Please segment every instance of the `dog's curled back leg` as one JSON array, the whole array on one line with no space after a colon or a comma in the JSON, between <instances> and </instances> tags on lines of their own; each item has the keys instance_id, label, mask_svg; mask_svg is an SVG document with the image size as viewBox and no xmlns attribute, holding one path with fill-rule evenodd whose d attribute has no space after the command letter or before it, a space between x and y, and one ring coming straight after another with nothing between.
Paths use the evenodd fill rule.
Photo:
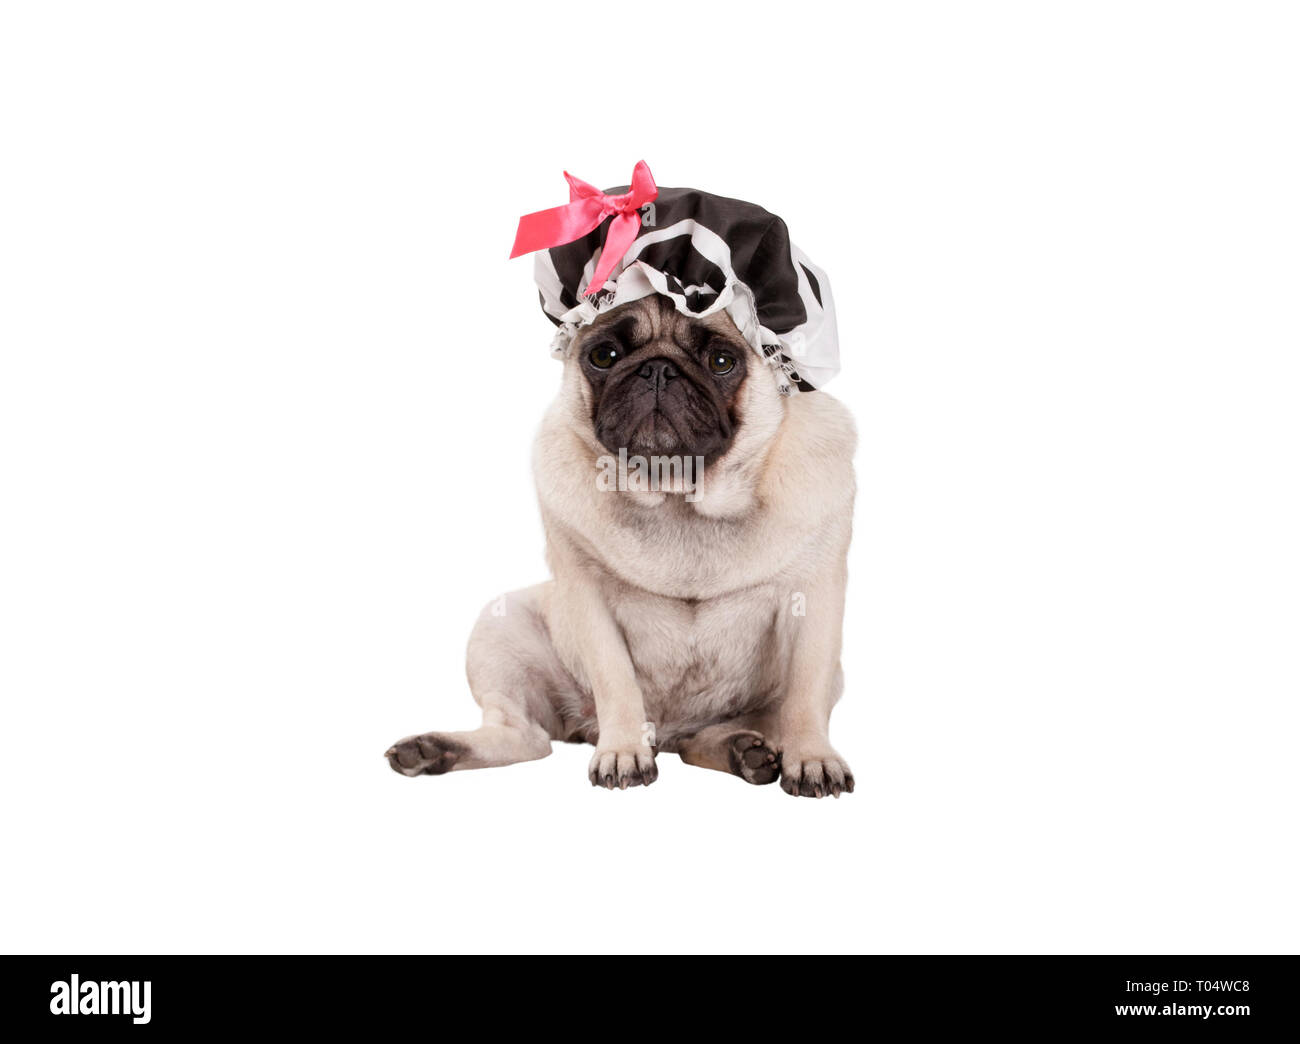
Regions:
<instances>
[{"instance_id":1,"label":"dog's curled back leg","mask_svg":"<svg viewBox=\"0 0 1300 1044\"><path fill-rule=\"evenodd\" d=\"M763 785L775 782L780 773L780 753L774 741L768 739L764 729L767 724L766 719L755 716L743 716L708 726L690 736L677 740L673 747L684 763L730 773L752 784Z\"/></svg>"},{"instance_id":2,"label":"dog's curled back leg","mask_svg":"<svg viewBox=\"0 0 1300 1044\"><path fill-rule=\"evenodd\" d=\"M551 751L551 740L562 736L560 720L554 701L574 687L555 654L538 610L538 588L531 588L495 599L482 612L470 638L467 655L467 673L472 693L483 711L483 723L479 729L455 732L430 732L401 739L385 752L393 770L407 776L438 775L451 771L502 766L546 757Z\"/></svg>"}]
</instances>

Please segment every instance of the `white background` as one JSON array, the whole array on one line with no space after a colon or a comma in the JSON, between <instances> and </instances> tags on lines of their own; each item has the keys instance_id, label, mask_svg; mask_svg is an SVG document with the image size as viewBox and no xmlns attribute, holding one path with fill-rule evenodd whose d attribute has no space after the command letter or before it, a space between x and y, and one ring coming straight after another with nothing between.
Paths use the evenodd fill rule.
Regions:
<instances>
[{"instance_id":1,"label":"white background","mask_svg":"<svg viewBox=\"0 0 1300 1044\"><path fill-rule=\"evenodd\" d=\"M1297 949L1297 716L1300 187L1298 25L1287 4L1177 3L787 4L9 4L0 18L0 578L2 947L18 951L1241 952ZM845 659L848 688L831 733L859 780L856 795L813 803L664 758L651 789L608 794L587 785L585 747L501 770L408 780L389 771L382 752L402 734L478 723L463 675L464 641L481 604L546 575L528 465L530 437L560 378L526 260L506 261L518 214L565 201L562 168L602 185L622 183L642 157L660 180L754 200L785 217L798 244L831 275L839 309L844 371L829 389L852 407L862 433Z\"/></svg>"}]
</instances>

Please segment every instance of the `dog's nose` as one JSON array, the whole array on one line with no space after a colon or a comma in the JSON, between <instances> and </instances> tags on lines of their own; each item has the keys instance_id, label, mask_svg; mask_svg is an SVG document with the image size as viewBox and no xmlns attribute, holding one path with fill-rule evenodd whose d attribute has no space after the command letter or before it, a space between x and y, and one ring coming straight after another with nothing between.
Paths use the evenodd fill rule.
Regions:
<instances>
[{"instance_id":1,"label":"dog's nose","mask_svg":"<svg viewBox=\"0 0 1300 1044\"><path fill-rule=\"evenodd\" d=\"M679 373L675 365L671 360L664 358L655 358L645 362L637 371L638 376L650 382L661 389L670 381L678 377Z\"/></svg>"}]
</instances>

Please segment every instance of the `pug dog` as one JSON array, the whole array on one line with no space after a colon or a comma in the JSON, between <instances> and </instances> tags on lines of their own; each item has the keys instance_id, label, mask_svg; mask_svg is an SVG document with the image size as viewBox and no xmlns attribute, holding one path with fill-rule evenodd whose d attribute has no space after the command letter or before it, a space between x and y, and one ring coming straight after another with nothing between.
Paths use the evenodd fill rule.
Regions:
<instances>
[{"instance_id":1,"label":"pug dog","mask_svg":"<svg viewBox=\"0 0 1300 1044\"><path fill-rule=\"evenodd\" d=\"M675 753L688 764L732 774L754 785L779 781L786 794L814 798L854 791L854 776L829 739L829 717L844 687L840 659L853 500L855 429L847 409L823 391L785 396L725 311L701 318L681 314L666 297L654 295L606 310L574 337L565 351L562 386L535 439L534 469L553 580L509 594L483 610L468 642L467 679L484 719L473 731L422 733L398 741L385 753L393 769L407 777L498 766L545 757L557 739L594 745L587 776L596 787L623 789L656 782L658 753ZM612 488L603 478L620 455L628 460L662 458L696 464L670 471L658 488Z\"/></svg>"}]
</instances>

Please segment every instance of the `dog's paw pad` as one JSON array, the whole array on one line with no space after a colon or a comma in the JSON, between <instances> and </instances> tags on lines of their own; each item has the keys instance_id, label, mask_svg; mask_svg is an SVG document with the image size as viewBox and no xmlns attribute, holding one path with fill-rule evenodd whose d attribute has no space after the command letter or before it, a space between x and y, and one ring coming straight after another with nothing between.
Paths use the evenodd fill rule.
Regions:
<instances>
[{"instance_id":1,"label":"dog's paw pad","mask_svg":"<svg viewBox=\"0 0 1300 1044\"><path fill-rule=\"evenodd\" d=\"M758 732L746 730L735 733L728 739L729 761L732 772L752 784L763 785L773 783L780 773L781 754L767 743L766 739Z\"/></svg>"},{"instance_id":2,"label":"dog's paw pad","mask_svg":"<svg viewBox=\"0 0 1300 1044\"><path fill-rule=\"evenodd\" d=\"M465 746L437 733L429 733L400 740L386 752L391 768L398 773L408 776L443 774L451 770L460 756L465 752Z\"/></svg>"},{"instance_id":3,"label":"dog's paw pad","mask_svg":"<svg viewBox=\"0 0 1300 1044\"><path fill-rule=\"evenodd\" d=\"M854 778L846 762L833 752L804 756L793 755L788 751L784 754L781 777L781 787L786 793L796 796L820 798L829 795L837 798L843 793L852 793L855 785Z\"/></svg>"}]
</instances>

